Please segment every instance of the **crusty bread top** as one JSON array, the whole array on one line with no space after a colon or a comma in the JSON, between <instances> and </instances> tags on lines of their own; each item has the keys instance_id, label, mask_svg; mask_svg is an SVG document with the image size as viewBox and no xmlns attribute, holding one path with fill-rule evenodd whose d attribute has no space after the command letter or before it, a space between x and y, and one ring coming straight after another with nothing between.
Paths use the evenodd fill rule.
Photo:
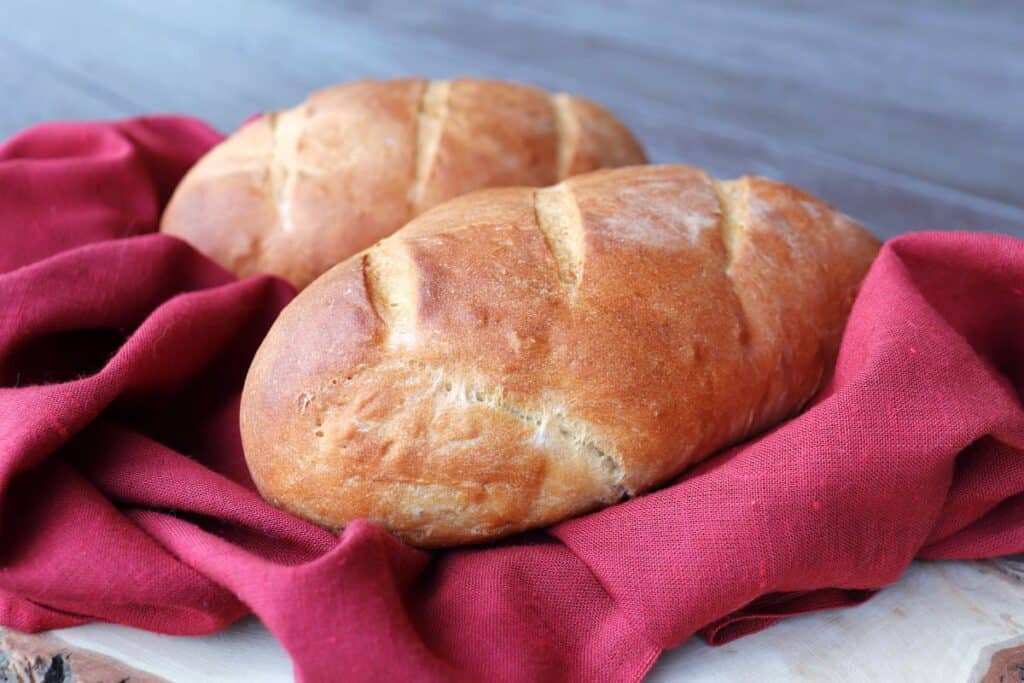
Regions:
<instances>
[{"instance_id":1,"label":"crusty bread top","mask_svg":"<svg viewBox=\"0 0 1024 683\"><path fill-rule=\"evenodd\" d=\"M185 239L240 277L265 272L281 276L300 288L333 265L394 231L417 213L455 196L482 188L513 185L547 185L575 173L645 162L643 150L622 122L597 104L564 94L552 95L536 88L504 82L465 79L429 82L421 79L353 82L316 92L296 108L263 116L249 123L210 152L185 176L163 216L161 230Z\"/></svg>"},{"instance_id":2,"label":"crusty bread top","mask_svg":"<svg viewBox=\"0 0 1024 683\"><path fill-rule=\"evenodd\" d=\"M243 394L241 424L246 457L255 482L269 501L332 529L360 516L374 519L415 545L436 546L485 540L572 516L660 484L715 451L772 425L804 406L830 371L852 300L879 244L847 217L796 188L756 177L718 183L699 169L683 166L648 166L590 173L544 189L515 188L482 191L439 205L384 241L330 270L297 297L281 314L252 363Z\"/></svg>"}]
</instances>

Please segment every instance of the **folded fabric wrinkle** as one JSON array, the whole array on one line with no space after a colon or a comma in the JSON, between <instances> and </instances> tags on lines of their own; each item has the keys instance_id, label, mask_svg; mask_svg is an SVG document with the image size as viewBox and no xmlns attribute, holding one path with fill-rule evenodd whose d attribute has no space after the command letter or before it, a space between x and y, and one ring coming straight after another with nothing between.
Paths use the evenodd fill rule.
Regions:
<instances>
[{"instance_id":1,"label":"folded fabric wrinkle","mask_svg":"<svg viewBox=\"0 0 1024 683\"><path fill-rule=\"evenodd\" d=\"M283 642L302 681L400 677L404 680L638 680L661 652L700 631L712 643L726 642L793 614L859 603L898 577L912 559L990 557L1024 551L1024 242L1000 235L936 232L905 235L886 244L865 282L850 318L834 377L802 415L711 460L658 491L548 529L491 545L428 553L404 545L367 521L352 523L338 538L267 505L256 493L243 464L237 424L239 395L247 363L275 316L295 292L269 276L238 280L176 238L155 234L161 210L185 170L221 137L202 122L184 117L145 117L110 123L53 123L29 129L0 146L0 625L31 631L105 620L172 634L209 634L254 611Z\"/></svg>"}]
</instances>

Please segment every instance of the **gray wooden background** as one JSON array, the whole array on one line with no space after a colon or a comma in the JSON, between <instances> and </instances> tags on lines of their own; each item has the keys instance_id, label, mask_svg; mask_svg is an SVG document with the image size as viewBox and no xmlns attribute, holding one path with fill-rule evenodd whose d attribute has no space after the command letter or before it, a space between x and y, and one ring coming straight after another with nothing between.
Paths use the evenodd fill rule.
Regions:
<instances>
[{"instance_id":1,"label":"gray wooden background","mask_svg":"<svg viewBox=\"0 0 1024 683\"><path fill-rule=\"evenodd\" d=\"M962 2L871 0L835 2L738 0L693 2L541 1L524 3L463 1L351 2L264 0L109 0L79 1L0 0L0 91L6 95L0 114L0 138L42 120L116 117L145 112L184 112L203 117L224 130L234 129L248 114L296 103L310 90L334 82L366 77L479 75L512 79L590 96L610 106L635 128L655 160L698 164L721 176L756 173L799 184L831 201L884 237L917 229L990 230L1024 236L1024 1Z\"/></svg>"}]
</instances>

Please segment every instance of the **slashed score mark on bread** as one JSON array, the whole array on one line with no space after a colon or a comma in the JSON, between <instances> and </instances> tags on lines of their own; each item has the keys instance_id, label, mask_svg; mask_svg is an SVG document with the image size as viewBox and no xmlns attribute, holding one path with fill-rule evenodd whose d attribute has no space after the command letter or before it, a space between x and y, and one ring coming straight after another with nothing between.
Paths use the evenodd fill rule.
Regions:
<instances>
[{"instance_id":1,"label":"slashed score mark on bread","mask_svg":"<svg viewBox=\"0 0 1024 683\"><path fill-rule=\"evenodd\" d=\"M352 82L315 92L300 106L257 118L215 148L185 176L163 216L161 230L185 239L239 277L268 272L283 277L300 289L333 265L386 236L423 211L453 197L482 188L517 185L547 185L572 175L597 169L645 163L644 151L625 125L604 108L585 99L506 82L465 79L431 82L420 79Z\"/></svg>"},{"instance_id":2,"label":"slashed score mark on bread","mask_svg":"<svg viewBox=\"0 0 1024 683\"><path fill-rule=\"evenodd\" d=\"M392 236L332 269L306 289L283 311L254 360L243 394L241 424L246 456L255 482L269 501L334 530L361 516L376 520L411 544L437 546L483 541L562 520L648 490L715 452L790 417L808 401L831 371L851 303L879 245L855 222L797 188L759 178L716 181L699 169L683 166L643 166L579 175L552 187L491 189L446 202L418 217Z\"/></svg>"}]
</instances>

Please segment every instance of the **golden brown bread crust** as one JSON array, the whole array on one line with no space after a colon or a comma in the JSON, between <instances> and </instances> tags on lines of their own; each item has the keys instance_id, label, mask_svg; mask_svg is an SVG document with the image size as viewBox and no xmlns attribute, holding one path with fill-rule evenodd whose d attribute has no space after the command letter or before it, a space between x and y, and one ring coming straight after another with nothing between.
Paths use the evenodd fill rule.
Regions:
<instances>
[{"instance_id":1,"label":"golden brown bread crust","mask_svg":"<svg viewBox=\"0 0 1024 683\"><path fill-rule=\"evenodd\" d=\"M831 370L848 309L879 244L854 222L796 188L756 177L718 183L699 169L683 166L648 166L590 173L544 189L515 188L482 191L447 202L417 218L388 239L339 265L314 282L283 311L253 361L242 396L241 427L247 461L259 490L273 503L327 527L339 528L357 517L372 518L411 543L428 547L479 541L561 520L649 489L719 449L758 432L799 410Z\"/></svg>"},{"instance_id":2,"label":"golden brown bread crust","mask_svg":"<svg viewBox=\"0 0 1024 683\"><path fill-rule=\"evenodd\" d=\"M515 185L549 185L570 175L608 167L645 163L645 153L627 128L607 110L583 99L511 83L468 79L429 82L421 79L355 82L318 91L299 107L257 118L215 148L185 176L164 213L161 230L185 239L240 277L263 272L280 275L300 289L333 265L393 232L413 216L449 198L482 188Z\"/></svg>"}]
</instances>

